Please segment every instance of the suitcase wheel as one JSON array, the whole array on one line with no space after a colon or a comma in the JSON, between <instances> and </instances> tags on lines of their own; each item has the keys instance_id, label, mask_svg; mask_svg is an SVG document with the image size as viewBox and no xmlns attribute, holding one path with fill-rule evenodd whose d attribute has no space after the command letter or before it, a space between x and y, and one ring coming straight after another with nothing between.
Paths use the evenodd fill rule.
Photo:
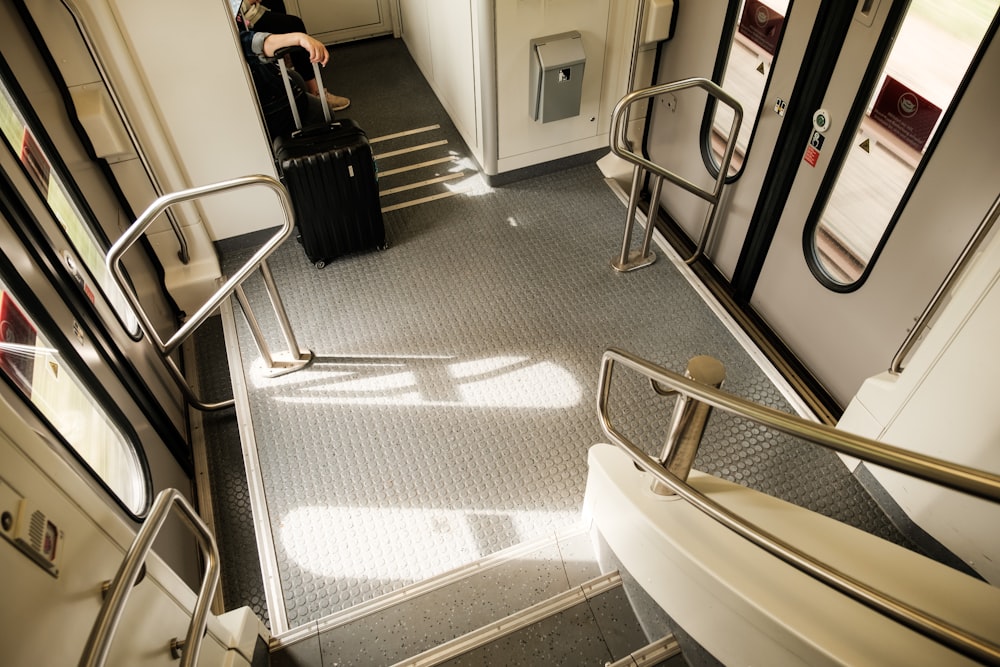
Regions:
<instances>
[{"instance_id":1,"label":"suitcase wheel","mask_svg":"<svg viewBox=\"0 0 1000 667\"><path fill-rule=\"evenodd\" d=\"M315 263L315 267L318 269L324 269L326 265L326 261L322 260L317 260Z\"/></svg>"}]
</instances>

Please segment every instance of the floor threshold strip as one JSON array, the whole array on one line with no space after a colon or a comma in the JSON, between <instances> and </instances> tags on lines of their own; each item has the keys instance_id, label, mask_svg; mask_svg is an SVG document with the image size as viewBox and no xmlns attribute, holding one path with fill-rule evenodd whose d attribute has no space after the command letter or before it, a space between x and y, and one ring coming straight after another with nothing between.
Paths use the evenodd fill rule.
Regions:
<instances>
[{"instance_id":1,"label":"floor threshold strip","mask_svg":"<svg viewBox=\"0 0 1000 667\"><path fill-rule=\"evenodd\" d=\"M448 140L441 140L424 144L394 151L378 154L373 157L377 160L402 155L414 152L448 144Z\"/></svg>"},{"instance_id":2,"label":"floor threshold strip","mask_svg":"<svg viewBox=\"0 0 1000 667\"><path fill-rule=\"evenodd\" d=\"M372 144L403 137L436 130L441 128L439 124L432 125L382 136L369 139L369 143Z\"/></svg>"},{"instance_id":3,"label":"floor threshold strip","mask_svg":"<svg viewBox=\"0 0 1000 667\"><path fill-rule=\"evenodd\" d=\"M451 162L455 163L459 162L461 157L453 155L406 166L388 170L380 170L378 173L379 178L415 170L427 167Z\"/></svg>"},{"instance_id":4,"label":"floor threshold strip","mask_svg":"<svg viewBox=\"0 0 1000 667\"><path fill-rule=\"evenodd\" d=\"M327 616L311 623L297 627L279 635L272 635L270 646L272 651L349 624L436 591L522 558L547 546L558 545L561 540L566 540L587 533L589 529L581 524L557 531L551 535L521 543L495 553L484 556L477 560L438 575L433 576Z\"/></svg>"},{"instance_id":5,"label":"floor threshold strip","mask_svg":"<svg viewBox=\"0 0 1000 667\"><path fill-rule=\"evenodd\" d=\"M631 667L647 665L656 665L681 653L681 647L672 633L665 637L644 647L613 663L606 663L605 667Z\"/></svg>"},{"instance_id":6,"label":"floor threshold strip","mask_svg":"<svg viewBox=\"0 0 1000 667\"><path fill-rule=\"evenodd\" d=\"M621 585L622 581L619 572L615 571L592 580L563 593L485 626L480 629L462 636L398 663L392 667L429 667L484 646L489 643L530 626L544 619L569 609L598 595Z\"/></svg>"},{"instance_id":7,"label":"floor threshold strip","mask_svg":"<svg viewBox=\"0 0 1000 667\"><path fill-rule=\"evenodd\" d=\"M448 191L437 194L410 201L384 207L381 209L383 213L402 209L433 201L450 197L464 193L464 191Z\"/></svg>"},{"instance_id":8,"label":"floor threshold strip","mask_svg":"<svg viewBox=\"0 0 1000 667\"><path fill-rule=\"evenodd\" d=\"M448 174L430 179L392 188L387 189L380 191L380 196L385 196L419 188L429 185L455 180L466 176L465 171Z\"/></svg>"}]
</instances>

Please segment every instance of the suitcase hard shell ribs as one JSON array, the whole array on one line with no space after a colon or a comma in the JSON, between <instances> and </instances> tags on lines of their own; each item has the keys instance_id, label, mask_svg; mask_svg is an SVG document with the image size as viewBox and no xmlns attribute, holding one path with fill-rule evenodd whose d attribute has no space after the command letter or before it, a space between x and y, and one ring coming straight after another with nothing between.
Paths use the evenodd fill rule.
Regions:
<instances>
[{"instance_id":1,"label":"suitcase hard shell ribs","mask_svg":"<svg viewBox=\"0 0 1000 667\"><path fill-rule=\"evenodd\" d=\"M277 137L274 142L274 155L291 198L300 240L306 255L318 268L322 268L332 259L355 251L386 247L384 224L381 211L375 164L367 135L352 119L330 120L325 124L303 129L297 113L293 113L299 130L290 137ZM280 58L279 63L293 110L295 105L284 64ZM329 120L324 89L320 93ZM316 70L317 80L321 82L317 65Z\"/></svg>"}]
</instances>

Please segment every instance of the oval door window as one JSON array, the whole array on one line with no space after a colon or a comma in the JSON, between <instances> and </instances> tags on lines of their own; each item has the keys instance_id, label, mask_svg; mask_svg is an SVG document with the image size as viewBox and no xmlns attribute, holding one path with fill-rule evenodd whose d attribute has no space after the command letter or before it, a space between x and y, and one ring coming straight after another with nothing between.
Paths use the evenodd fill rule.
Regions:
<instances>
[{"instance_id":1,"label":"oval door window","mask_svg":"<svg viewBox=\"0 0 1000 667\"><path fill-rule=\"evenodd\" d=\"M741 126L729 170L730 179L739 173L749 149L760 112L763 95L773 67L790 4L789 0L742 0L738 5L735 17L735 29L731 29L729 40L723 39L717 62L714 80L728 93L740 102L744 112L744 121ZM703 141L705 158L711 173L718 174L734 113L731 108L710 98L706 116L710 121L703 124Z\"/></svg>"},{"instance_id":2,"label":"oval door window","mask_svg":"<svg viewBox=\"0 0 1000 667\"><path fill-rule=\"evenodd\" d=\"M858 285L888 230L905 204L910 187L933 146L948 111L996 15L1000 0L913 0L906 12L885 64L869 94L865 110L854 130L854 138L820 215L812 228L810 265L823 283L840 292Z\"/></svg>"},{"instance_id":3,"label":"oval door window","mask_svg":"<svg viewBox=\"0 0 1000 667\"><path fill-rule=\"evenodd\" d=\"M123 506L136 517L147 511L150 501L150 485L144 458L138 446L123 431L69 362L11 290L0 279L0 373L27 401L103 486L110 490Z\"/></svg>"}]
</instances>

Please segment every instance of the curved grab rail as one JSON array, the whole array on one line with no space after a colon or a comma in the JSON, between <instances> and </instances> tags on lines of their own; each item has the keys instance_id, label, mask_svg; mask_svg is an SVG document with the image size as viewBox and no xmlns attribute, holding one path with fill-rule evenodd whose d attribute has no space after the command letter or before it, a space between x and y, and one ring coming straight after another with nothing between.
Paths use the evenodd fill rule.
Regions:
<instances>
[{"instance_id":1,"label":"curved grab rail","mask_svg":"<svg viewBox=\"0 0 1000 667\"><path fill-rule=\"evenodd\" d=\"M909 332L890 363L889 372L893 374L901 374L903 361L916 344L917 340L929 321L937 312L943 301L943 297L948 293L954 283L973 257L1000 216L1000 196L998 196L951 269Z\"/></svg>"},{"instance_id":2,"label":"curved grab rail","mask_svg":"<svg viewBox=\"0 0 1000 667\"><path fill-rule=\"evenodd\" d=\"M143 326L144 330L156 344L162 354L170 354L221 305L224 300L280 245L292 234L294 217L287 191L279 181L266 175L252 175L179 191L158 197L114 244L107 254L106 263L125 293ZM209 195L252 185L263 185L275 191L284 211L284 221L278 232L273 236L238 270L165 342L159 336L132 290L127 288L127 280L121 262L122 255L141 238L148 227L170 206Z\"/></svg>"},{"instance_id":3,"label":"curved grab rail","mask_svg":"<svg viewBox=\"0 0 1000 667\"><path fill-rule=\"evenodd\" d=\"M616 349L608 349L602 357L597 405L602 428L605 434L637 464L685 500L707 515L790 565L879 612L974 659L994 663L1000 662L1000 646L970 633L880 591L822 562L716 503L664 469L660 463L642 451L612 424L608 410L613 369L619 363L665 386L721 409L798 438L994 502L1000 501L1000 476L910 452L753 403L688 379L635 356Z\"/></svg>"},{"instance_id":4,"label":"curved grab rail","mask_svg":"<svg viewBox=\"0 0 1000 667\"><path fill-rule=\"evenodd\" d=\"M641 170L649 171L661 179L666 179L709 203L709 209L694 254L684 262L690 264L700 257L711 232L735 148L743 116L742 106L739 102L715 83L705 78L691 78L654 86L629 93L618 102L612 113L611 136L611 151L636 167L633 184L633 192ZM733 110L733 119L718 175L712 190L705 190L683 177L658 165L633 151L627 137L627 123L623 122L631 105L639 101L690 88L701 88L711 96L724 103ZM634 213L634 202L630 201L630 209L622 255L620 262L626 264L628 257L628 245ZM647 236L651 235L651 226L647 221ZM643 248L648 251L648 241Z\"/></svg>"},{"instance_id":5,"label":"curved grab rail","mask_svg":"<svg viewBox=\"0 0 1000 667\"><path fill-rule=\"evenodd\" d=\"M166 366L190 403L201 410L216 410L232 406L232 400L209 404L202 402L193 392L179 369L169 355L201 325L247 278L255 270L264 266L266 258L293 234L294 227L294 214L287 190L278 180L265 175L251 175L176 192L158 197L111 247L106 256L106 266L132 307L143 331L156 346ZM127 279L121 260L124 253L136 243L158 216L175 204L226 191L249 186L265 186L276 192L284 214L283 223L275 234L202 305L167 341L163 341L153 326ZM291 332L279 302L274 304L285 331ZM293 351L298 352L297 343Z\"/></svg>"},{"instance_id":6,"label":"curved grab rail","mask_svg":"<svg viewBox=\"0 0 1000 667\"><path fill-rule=\"evenodd\" d=\"M153 544L172 509L176 507L180 509L182 517L198 538L205 562L205 573L183 647L181 658L181 667L196 665L207 626L209 607L219 580L219 556L214 537L185 497L177 489L165 489L157 495L150 512L135 538L107 592L105 599L79 662L79 667L100 667L105 664L127 602Z\"/></svg>"}]
</instances>

